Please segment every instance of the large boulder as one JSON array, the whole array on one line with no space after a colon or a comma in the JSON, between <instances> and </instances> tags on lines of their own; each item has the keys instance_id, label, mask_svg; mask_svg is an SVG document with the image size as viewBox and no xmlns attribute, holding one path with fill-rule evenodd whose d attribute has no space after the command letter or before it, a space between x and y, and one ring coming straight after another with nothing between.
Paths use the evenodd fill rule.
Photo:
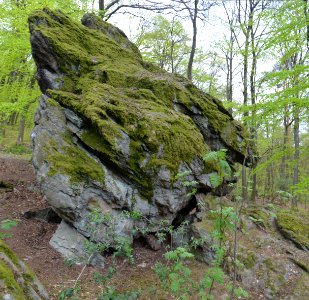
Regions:
<instances>
[{"instance_id":1,"label":"large boulder","mask_svg":"<svg viewBox=\"0 0 309 300\"><path fill-rule=\"evenodd\" d=\"M196 204L196 197L187 197L190 187L185 186L176 177L177 173L188 171L187 181L196 180L198 193L207 193L213 190L209 177L220 169L216 164L203 162L202 155L211 150L227 149L228 160L231 165L235 162L243 163L250 153L242 128L217 99L203 92L182 76L171 74L153 65L144 62L136 46L130 42L122 31L91 14L84 15L81 25L60 12L45 9L33 12L28 19L31 36L32 54L37 66L37 79L43 94L35 118L35 127L32 133L33 161L38 181L47 200L59 215L86 237L92 234L89 213L94 211L114 216L113 231L118 235L132 239L133 220L123 215L123 211L138 211L143 217L141 223L167 221L171 224L190 212ZM101 222L95 239L102 239L109 229L107 222Z\"/></svg>"}]
</instances>

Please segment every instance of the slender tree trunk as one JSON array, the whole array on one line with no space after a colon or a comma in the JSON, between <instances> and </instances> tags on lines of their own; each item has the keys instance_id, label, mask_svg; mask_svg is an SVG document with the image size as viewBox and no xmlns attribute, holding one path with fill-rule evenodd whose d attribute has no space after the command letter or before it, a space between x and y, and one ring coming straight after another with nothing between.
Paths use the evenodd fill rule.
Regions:
<instances>
[{"instance_id":1,"label":"slender tree trunk","mask_svg":"<svg viewBox=\"0 0 309 300\"><path fill-rule=\"evenodd\" d=\"M105 3L104 2L106 1L102 0L99 0L99 10L102 11L105 9Z\"/></svg>"},{"instance_id":2,"label":"slender tree trunk","mask_svg":"<svg viewBox=\"0 0 309 300\"><path fill-rule=\"evenodd\" d=\"M191 14L191 19L193 27L193 33L191 50L188 64L187 73L187 78L190 80L192 80L192 71L195 53L196 49L197 31L197 20L198 6L199 0L194 0L195 2L195 7L194 11L193 16Z\"/></svg>"},{"instance_id":3,"label":"slender tree trunk","mask_svg":"<svg viewBox=\"0 0 309 300\"><path fill-rule=\"evenodd\" d=\"M18 113L17 112L13 112L10 117L9 120L8 124L11 125L15 125L17 121L18 117Z\"/></svg>"},{"instance_id":4,"label":"slender tree trunk","mask_svg":"<svg viewBox=\"0 0 309 300\"><path fill-rule=\"evenodd\" d=\"M256 112L255 108L256 100L256 83L255 79L256 79L257 57L255 42L255 35L252 29L252 27L250 31L251 39L251 51L252 59L250 75L250 90L251 102L253 109L252 108L251 127L251 136L255 150L256 151L257 140L256 125L257 127L256 116ZM257 194L257 176L255 172L252 177L252 184L251 201L254 202ZM252 22L253 17L253 13L251 11L249 22ZM250 167L253 169L254 171L254 167Z\"/></svg>"},{"instance_id":5,"label":"slender tree trunk","mask_svg":"<svg viewBox=\"0 0 309 300\"><path fill-rule=\"evenodd\" d=\"M288 148L290 132L290 126L291 126L289 114L289 109L287 105L285 108L284 122L283 123L284 128L283 145L283 151L284 151L281 162L280 168L281 178L280 183L280 187L279 185L280 190L286 191L289 180L289 175L287 171L287 165L288 157L286 153L286 151Z\"/></svg>"},{"instance_id":6,"label":"slender tree trunk","mask_svg":"<svg viewBox=\"0 0 309 300\"><path fill-rule=\"evenodd\" d=\"M306 31L307 47L307 52L309 52L309 9L308 0L303 0L304 2L304 12L306 20L306 30L307 32Z\"/></svg>"},{"instance_id":7,"label":"slender tree trunk","mask_svg":"<svg viewBox=\"0 0 309 300\"><path fill-rule=\"evenodd\" d=\"M298 184L299 180L299 163L300 149L299 122L299 109L295 103L294 110L294 148L294 160L295 162L293 176L293 185L294 185ZM294 196L292 200L292 204L293 206L297 206L297 200L298 202L297 196L294 195Z\"/></svg>"},{"instance_id":8,"label":"slender tree trunk","mask_svg":"<svg viewBox=\"0 0 309 300\"><path fill-rule=\"evenodd\" d=\"M233 41L234 41L232 29L231 27L230 31L230 35L229 48L227 53L226 54L226 58L227 74L226 95L227 101L232 102L233 100ZM229 111L232 115L232 108L230 108Z\"/></svg>"},{"instance_id":9,"label":"slender tree trunk","mask_svg":"<svg viewBox=\"0 0 309 300\"><path fill-rule=\"evenodd\" d=\"M175 73L174 60L174 45L175 47L174 41L172 41L171 48L171 55L170 53L171 57L171 72L174 73Z\"/></svg>"},{"instance_id":10,"label":"slender tree trunk","mask_svg":"<svg viewBox=\"0 0 309 300\"><path fill-rule=\"evenodd\" d=\"M243 80L243 104L245 108L248 104L248 67L249 39L251 27L250 25L246 28L245 35L245 43L244 56L243 54L244 59ZM247 185L247 181L246 168L244 164L242 167L242 198L246 201L248 200ZM243 123L247 124L247 122L248 112L245 112L244 114L245 122Z\"/></svg>"},{"instance_id":11,"label":"slender tree trunk","mask_svg":"<svg viewBox=\"0 0 309 300\"><path fill-rule=\"evenodd\" d=\"M22 145L24 141L24 137L25 123L25 119L24 115L21 115L19 124L18 135L16 143L18 145Z\"/></svg>"},{"instance_id":12,"label":"slender tree trunk","mask_svg":"<svg viewBox=\"0 0 309 300\"><path fill-rule=\"evenodd\" d=\"M5 129L6 121L2 121L0 124L0 136L5 137L6 134Z\"/></svg>"},{"instance_id":13,"label":"slender tree trunk","mask_svg":"<svg viewBox=\"0 0 309 300\"><path fill-rule=\"evenodd\" d=\"M246 166L244 165L242 165L242 198L245 202L246 201L248 200L247 185L247 177Z\"/></svg>"}]
</instances>

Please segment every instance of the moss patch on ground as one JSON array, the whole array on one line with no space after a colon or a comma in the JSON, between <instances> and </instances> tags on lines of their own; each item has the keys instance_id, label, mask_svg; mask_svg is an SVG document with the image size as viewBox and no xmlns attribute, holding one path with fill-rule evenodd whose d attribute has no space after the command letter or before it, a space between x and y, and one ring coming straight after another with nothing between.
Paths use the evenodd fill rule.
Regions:
<instances>
[{"instance_id":1,"label":"moss patch on ground","mask_svg":"<svg viewBox=\"0 0 309 300\"><path fill-rule=\"evenodd\" d=\"M282 209L277 211L277 224L280 231L285 238L289 239L295 243L299 248L309 250L309 215L308 211L300 209L292 209L288 210L286 209Z\"/></svg>"}]
</instances>

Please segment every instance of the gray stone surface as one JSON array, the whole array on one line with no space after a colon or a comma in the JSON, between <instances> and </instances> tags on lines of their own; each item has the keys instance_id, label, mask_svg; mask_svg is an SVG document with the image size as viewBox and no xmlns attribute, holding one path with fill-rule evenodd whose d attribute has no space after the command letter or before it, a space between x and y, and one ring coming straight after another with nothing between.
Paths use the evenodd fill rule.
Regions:
<instances>
[{"instance_id":1,"label":"gray stone surface","mask_svg":"<svg viewBox=\"0 0 309 300\"><path fill-rule=\"evenodd\" d=\"M51 240L50 241L50 245L56 250L62 254L64 258L71 259L76 259L76 261L80 263L87 264L95 265L100 267L104 267L104 258L100 254L96 253L88 253L85 248L87 240L83 235L79 233L64 221L63 220L58 227Z\"/></svg>"}]
</instances>

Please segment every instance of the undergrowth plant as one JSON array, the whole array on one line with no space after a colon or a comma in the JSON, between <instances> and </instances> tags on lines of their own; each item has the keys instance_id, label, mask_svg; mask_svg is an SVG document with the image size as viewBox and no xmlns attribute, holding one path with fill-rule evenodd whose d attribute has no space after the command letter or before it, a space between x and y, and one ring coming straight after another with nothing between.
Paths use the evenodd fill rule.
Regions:
<instances>
[{"instance_id":1,"label":"undergrowth plant","mask_svg":"<svg viewBox=\"0 0 309 300\"><path fill-rule=\"evenodd\" d=\"M15 220L8 219L0 221L0 239L6 238L10 238L13 236L9 233L5 232L2 231L7 231L11 229L13 227L17 226L18 222Z\"/></svg>"},{"instance_id":2,"label":"undergrowth plant","mask_svg":"<svg viewBox=\"0 0 309 300\"><path fill-rule=\"evenodd\" d=\"M204 300L216 299L213 293L214 284L218 284L230 291L230 299L242 297L247 299L248 293L241 288L235 288L235 281L225 284L225 274L223 268L224 261L229 251L229 245L227 235L237 231L238 216L233 207L224 207L220 199L219 204L219 209L210 211L210 215L214 222L214 228L210 235L213 243L212 247L215 253L215 257L211 266L204 275L200 282L196 283L192 278L191 270L185 264L186 260L193 258L193 254L190 252L190 248L178 247L177 249L167 252L164 256L167 264L158 263L155 265L154 270L158 276L164 289L168 290L180 300L191 299L193 295L198 295L199 299ZM220 149L222 150L209 152L203 156L203 160L209 164L213 164L217 172L210 174L210 182L214 190L217 190L224 181L232 177L232 171L226 159L226 149ZM177 174L176 179L180 180L183 186L192 188L188 194L189 198L197 193L197 182L186 179L191 174L190 170ZM190 247L194 248L203 245L207 240L206 236L198 239L192 238Z\"/></svg>"},{"instance_id":3,"label":"undergrowth plant","mask_svg":"<svg viewBox=\"0 0 309 300\"><path fill-rule=\"evenodd\" d=\"M117 272L115 258L119 256L128 259L129 263L134 263L133 251L130 240L125 236L115 234L116 224L128 218L138 225L133 228L132 235L140 235L144 236L155 233L157 240L162 243L170 237L170 242L167 247L169 251L164 254L164 263L155 263L153 270L158 277L164 290L169 292L176 299L187 300L198 297L202 300L210 300L215 299L213 292L215 285L219 285L223 289L230 291L230 299L242 297L247 299L248 293L242 289L235 287L235 281L227 282L226 276L224 272L224 264L227 257L230 253L230 246L227 237L237 230L239 218L233 207L225 207L220 199L218 203L219 209L209 211L210 216L213 221L214 227L207 237L193 238L189 243L180 238L181 245L174 249L173 240L173 234L176 229L166 220L155 222L146 218L136 211L123 211L121 215L102 214L99 209L94 209L89 213L87 230L90 234L90 238L85 245L85 249L88 255L83 269L77 278L73 287L62 290L58 299L62 300L70 298L78 300L79 280L86 267L90 264L92 257L97 253L102 253L113 248L112 264L104 274L94 273L94 281L102 287L102 293L96 297L101 300L134 300L140 298L141 290L119 293L111 283L111 281ZM203 156L205 163L213 165L216 172L210 174L210 183L216 192L225 180L229 180L232 176L232 171L226 159L226 149L212 151ZM192 270L188 267L187 262L195 257L191 250L210 242L209 237L213 240L211 247L215 254L210 266L199 282L193 279ZM177 174L175 179L180 181L182 185L189 190L188 197L194 196L197 192L197 181L187 179L192 178L190 170ZM177 234L184 235L189 224L186 220L177 229ZM102 227L105 228L103 242L100 236ZM74 263L75 259L67 260L68 264Z\"/></svg>"},{"instance_id":4,"label":"undergrowth plant","mask_svg":"<svg viewBox=\"0 0 309 300\"><path fill-rule=\"evenodd\" d=\"M137 300L141 292L140 290L120 293L110 284L110 282L116 273L116 268L115 257L124 257L132 264L134 263L133 250L129 238L125 236L116 235L115 231L117 223L124 219L129 217L128 213L126 212L116 217L110 214L111 213L102 214L99 209L93 209L88 215L88 222L87 229L90 234L89 238L84 245L84 249L87 254L86 258L83 262L84 266L75 281L73 287L62 289L58 295L58 300L71 299L78 299L78 293L80 292L79 281L87 266L89 266L94 255L103 253L109 249L113 249L112 260L112 264L108 269L105 275L103 275L97 272L93 274L95 283L101 286L102 291L96 298L100 300ZM106 228L103 241L98 241L101 227ZM66 260L67 265L72 265L78 261L74 257ZM137 217L132 214L132 219Z\"/></svg>"}]
</instances>

